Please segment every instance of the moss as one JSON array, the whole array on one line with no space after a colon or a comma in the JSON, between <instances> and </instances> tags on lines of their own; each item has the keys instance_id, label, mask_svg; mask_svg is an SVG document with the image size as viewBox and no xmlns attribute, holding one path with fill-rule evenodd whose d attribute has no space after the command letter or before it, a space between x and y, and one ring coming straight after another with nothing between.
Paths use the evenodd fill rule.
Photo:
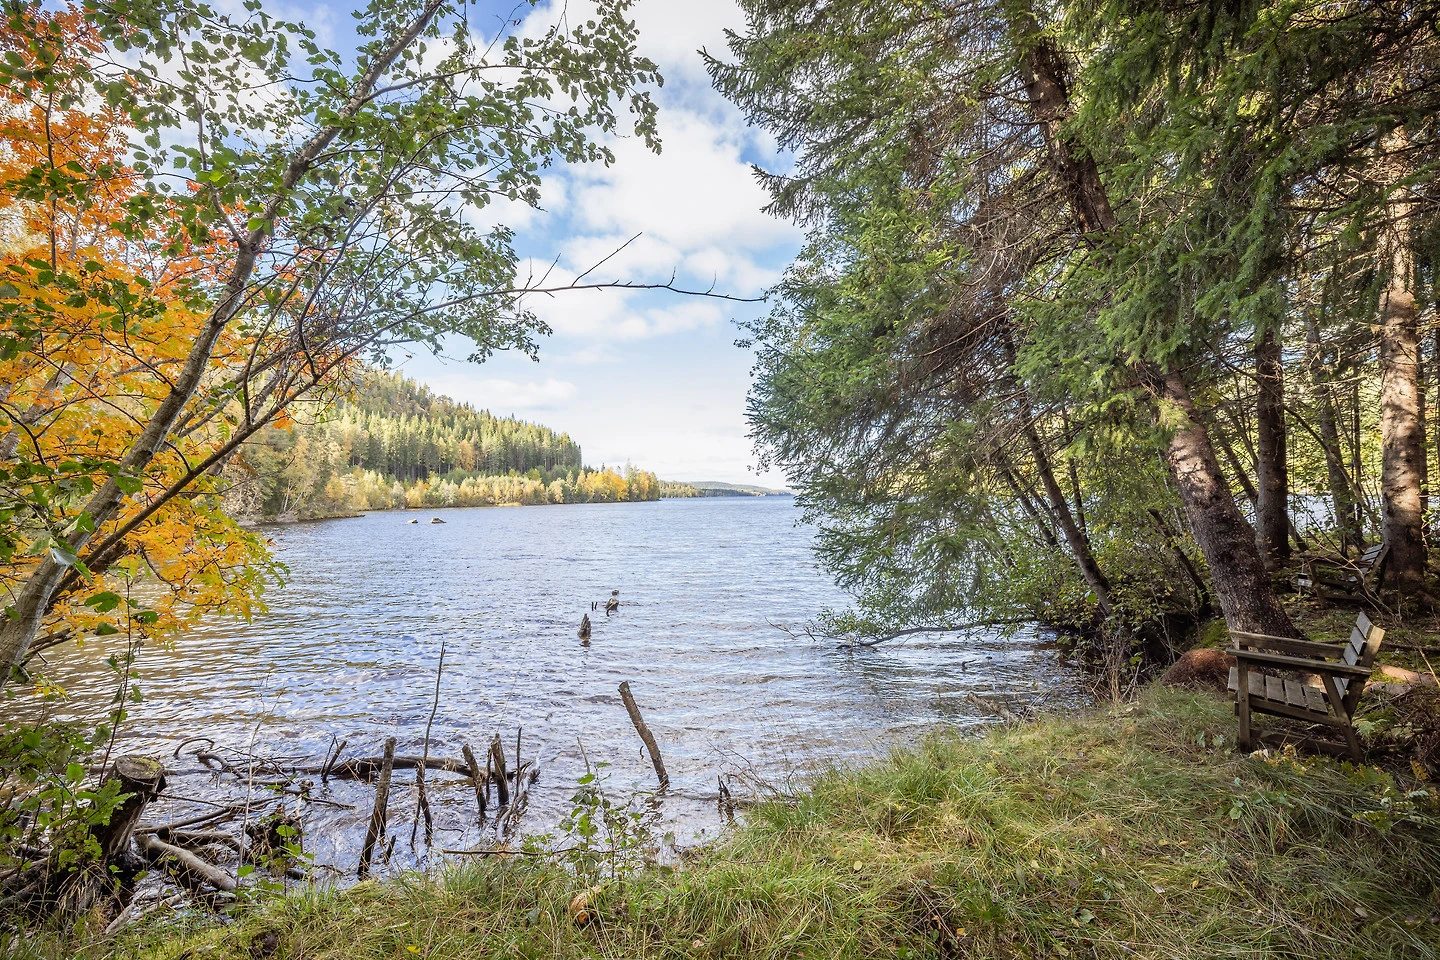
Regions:
<instances>
[{"instance_id":1,"label":"moss","mask_svg":"<svg viewBox=\"0 0 1440 960\"><path fill-rule=\"evenodd\" d=\"M233 960L267 956L321 960L421 957L671 958L690 957L1088 957L1434 957L1439 955L1440 812L1432 795L1407 796L1382 772L1321 759L1239 757L1232 749L1233 720L1228 703L1206 695L1152 688L1135 703L1086 716L1048 718L966 740L942 732L883 761L822 776L796 803L762 805L726 840L677 871L646 869L594 895L595 922L580 928L566 910L580 884L557 865L522 859L461 865L434 876L408 876L336 892L309 892L261 904L227 923L190 930L161 925L79 951L80 955Z\"/></svg>"},{"instance_id":2,"label":"moss","mask_svg":"<svg viewBox=\"0 0 1440 960\"><path fill-rule=\"evenodd\" d=\"M1223 649L1230 646L1230 640L1227 623L1223 618L1217 618L1205 622L1198 628L1193 646L1197 648L1206 648Z\"/></svg>"}]
</instances>

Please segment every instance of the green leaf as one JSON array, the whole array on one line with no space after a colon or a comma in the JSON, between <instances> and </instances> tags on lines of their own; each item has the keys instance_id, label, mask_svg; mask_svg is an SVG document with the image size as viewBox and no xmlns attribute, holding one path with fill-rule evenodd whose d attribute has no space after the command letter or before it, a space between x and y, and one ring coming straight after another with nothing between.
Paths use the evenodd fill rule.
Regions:
<instances>
[{"instance_id":1,"label":"green leaf","mask_svg":"<svg viewBox=\"0 0 1440 960\"><path fill-rule=\"evenodd\" d=\"M85 600L85 605L89 606L101 613L109 612L119 606L123 599L120 595L110 591L106 591L94 595Z\"/></svg>"}]
</instances>

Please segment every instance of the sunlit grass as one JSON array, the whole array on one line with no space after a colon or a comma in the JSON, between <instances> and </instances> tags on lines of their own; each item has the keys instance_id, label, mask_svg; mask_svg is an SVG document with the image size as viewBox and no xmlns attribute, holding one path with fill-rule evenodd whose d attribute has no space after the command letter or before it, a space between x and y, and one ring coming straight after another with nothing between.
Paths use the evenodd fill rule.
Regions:
<instances>
[{"instance_id":1,"label":"sunlit grass","mask_svg":"<svg viewBox=\"0 0 1440 960\"><path fill-rule=\"evenodd\" d=\"M596 921L577 927L566 907L582 885L561 868L523 859L469 864L432 877L411 876L332 893L312 892L271 902L224 925L141 930L120 943L96 944L84 954L249 960L267 956L321 960L388 958L970 957L989 958L1435 957L1440 954L1440 827L1433 799L1414 804L1384 774L1327 760L1238 757L1231 745L1234 721L1227 703L1215 697L1155 689L1133 704L1089 716L1043 720L968 740L940 734L883 761L823 776L797 803L760 806L734 835L678 870L648 869L595 895Z\"/></svg>"}]
</instances>

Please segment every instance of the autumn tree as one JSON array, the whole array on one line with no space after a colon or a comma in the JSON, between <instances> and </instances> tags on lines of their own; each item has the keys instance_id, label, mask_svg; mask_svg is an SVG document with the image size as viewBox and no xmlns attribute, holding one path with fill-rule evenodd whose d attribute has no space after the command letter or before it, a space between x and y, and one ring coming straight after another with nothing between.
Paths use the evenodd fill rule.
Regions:
<instances>
[{"instance_id":1,"label":"autumn tree","mask_svg":"<svg viewBox=\"0 0 1440 960\"><path fill-rule=\"evenodd\" d=\"M652 64L636 55L625 0L603 0L594 19L530 35L513 28L486 44L470 31L462 8L442 0L373 4L355 22L361 45L349 55L324 49L305 26L271 17L253 0L232 15L186 0L50 9L33 2L8 5L3 43L7 132L16 149L0 189L11 230L0 291L5 362L15 366L4 388L6 617L0 627L0 662L20 666L40 636L46 644L74 633L57 612L75 600L103 613L114 601L96 580L124 563L152 566L141 543L148 530L185 511L208 511L207 489L233 450L297 400L399 343L433 346L452 333L473 339L477 361L497 349L533 350L540 325L524 307L524 295L546 287L542 278L518 277L508 229L478 229L469 213L500 199L536 205L542 169L551 162L609 162L597 135L630 130L655 146L655 110L644 88L659 79ZM126 424L90 442L59 435L109 408ZM73 134L92 121L109 131L77 150ZM222 529L216 535L240 552L227 560L245 566L246 541ZM133 368L107 354L117 340L127 347ZM106 369L129 381L105 383Z\"/></svg>"}]
</instances>

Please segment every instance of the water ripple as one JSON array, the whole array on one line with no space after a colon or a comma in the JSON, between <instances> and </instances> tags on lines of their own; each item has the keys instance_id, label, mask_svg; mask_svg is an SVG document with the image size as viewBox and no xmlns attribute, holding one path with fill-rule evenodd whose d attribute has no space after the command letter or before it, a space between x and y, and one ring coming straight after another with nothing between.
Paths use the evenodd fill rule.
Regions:
<instances>
[{"instance_id":1,"label":"water ripple","mask_svg":"<svg viewBox=\"0 0 1440 960\"><path fill-rule=\"evenodd\" d=\"M441 704L432 733L437 753L457 755L464 740L480 747L497 731L512 749L516 727L524 727L523 752L547 761L528 820L536 829L552 829L584 767L581 752L611 762L611 784L619 793L650 787L650 774L615 690L620 680L630 680L681 792L697 796L713 790L716 774L742 761L779 782L795 771L871 753L941 722L967 726L980 721L965 694L997 694L1021 700L1079 696L1073 680L1032 634L1007 639L979 630L962 637L928 635L853 654L789 638L766 622L798 624L845 599L813 563L811 537L789 498L665 501L661 503L441 511L448 523L409 525L409 515L383 513L269 530L279 558L290 566L291 582L271 595L271 611L250 624L211 621L171 648L143 650L139 665L145 699L132 710L123 748L169 753L182 738L201 733L231 747L321 757L335 736L368 753L393 734L402 752L420 752L441 640L448 646ZM112 693L103 644L69 652L52 673L71 691L70 712L99 717ZM359 842L344 826L354 815L313 807L312 842L322 860L351 865ZM445 845L464 845L474 797L441 777L434 791ZM691 837L714 827L713 813L701 800L671 800L665 815ZM592 646L581 647L574 632L582 614L620 589L619 615L595 612ZM366 807L369 788L342 783L331 787L332 798ZM391 823L408 823L409 788L398 790ZM202 785L184 783L185 795L203 796Z\"/></svg>"}]
</instances>

